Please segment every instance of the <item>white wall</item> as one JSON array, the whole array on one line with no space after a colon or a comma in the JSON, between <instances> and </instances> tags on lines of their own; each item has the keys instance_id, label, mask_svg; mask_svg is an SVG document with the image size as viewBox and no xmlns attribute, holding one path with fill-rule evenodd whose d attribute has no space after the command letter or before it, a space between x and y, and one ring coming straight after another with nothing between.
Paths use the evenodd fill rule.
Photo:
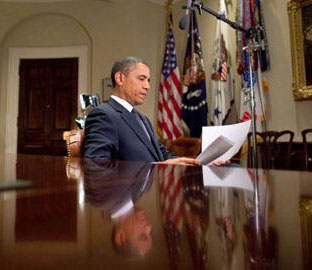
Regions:
<instances>
[{"instance_id":1,"label":"white wall","mask_svg":"<svg viewBox=\"0 0 312 270\"><path fill-rule=\"evenodd\" d=\"M109 76L111 66L115 59L128 55L137 55L145 57L151 66L152 76L152 89L145 105L139 108L156 124L157 100L157 93L165 41L165 25L166 7L144 0L132 0L130 1L117 1L113 3L106 1L76 1L49 3L18 3L0 2L0 63L1 67L0 86L0 151L4 150L6 127L5 123L7 108L6 102L7 96L7 78L8 48L13 47L42 47L87 45L89 49L88 54L88 88L85 92L102 93L102 78ZM296 133L296 140L301 140L299 131L312 125L311 110L311 101L301 101L295 102L292 96L291 86L292 80L289 26L287 10L287 0L263 1L263 9L271 57L271 70L263 75L269 80L270 89L268 96L268 128L277 130L286 129L293 129ZM209 92L212 58L212 46L215 34L216 19L207 13L203 13L198 19L202 40L204 59L206 67L208 96ZM185 1L179 1L173 5L176 45L179 66L182 70L187 31L178 30L178 22L183 13L181 6L185 5ZM218 11L218 0L205 0L204 5ZM239 85L239 77L236 77L236 107L239 111L240 96ZM233 4L229 11L229 18L233 20L235 16L236 0L232 0ZM235 44L235 30L231 31L232 43ZM235 46L233 44L232 53L233 61L235 64Z\"/></svg>"},{"instance_id":2,"label":"white wall","mask_svg":"<svg viewBox=\"0 0 312 270\"><path fill-rule=\"evenodd\" d=\"M0 149L3 154L7 128L6 121L8 109L7 105L8 81L8 68L9 48L61 47L82 46L88 46L88 72L87 76L88 86L85 93L98 93L102 96L102 79L109 76L112 64L116 59L129 55L136 55L144 57L150 65L153 76L152 81L152 90L145 105L141 106L140 110L145 113L153 122L156 111L156 97L163 51L165 7L143 0L135 0L131 1L118 1L114 3L103 1L79 1L59 3L31 3L27 4L0 2L0 63L1 67L0 88Z\"/></svg>"}]
</instances>

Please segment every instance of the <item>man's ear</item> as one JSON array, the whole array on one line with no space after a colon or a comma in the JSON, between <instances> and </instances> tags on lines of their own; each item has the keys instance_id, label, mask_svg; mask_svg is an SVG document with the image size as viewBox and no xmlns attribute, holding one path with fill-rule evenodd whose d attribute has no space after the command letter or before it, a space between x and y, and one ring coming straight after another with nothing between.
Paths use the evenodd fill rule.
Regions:
<instances>
[{"instance_id":1,"label":"man's ear","mask_svg":"<svg viewBox=\"0 0 312 270\"><path fill-rule=\"evenodd\" d=\"M115 240L115 244L118 246L121 246L125 241L125 234L123 230L119 229L117 229L114 239Z\"/></svg>"},{"instance_id":2,"label":"man's ear","mask_svg":"<svg viewBox=\"0 0 312 270\"><path fill-rule=\"evenodd\" d=\"M115 79L116 84L120 86L121 85L123 84L124 78L122 72L116 72L114 77Z\"/></svg>"}]
</instances>

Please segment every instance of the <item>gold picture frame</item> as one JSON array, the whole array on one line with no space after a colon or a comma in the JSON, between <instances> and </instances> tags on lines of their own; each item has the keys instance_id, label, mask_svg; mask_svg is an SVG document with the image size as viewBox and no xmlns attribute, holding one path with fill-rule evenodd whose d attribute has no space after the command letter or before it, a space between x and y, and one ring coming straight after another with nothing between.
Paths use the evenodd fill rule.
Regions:
<instances>
[{"instance_id":1,"label":"gold picture frame","mask_svg":"<svg viewBox=\"0 0 312 270\"><path fill-rule=\"evenodd\" d=\"M293 73L293 80L292 89L295 100L301 100L312 99L312 15L312 0L288 0L288 10L290 30L291 46L292 65Z\"/></svg>"},{"instance_id":2,"label":"gold picture frame","mask_svg":"<svg viewBox=\"0 0 312 270\"><path fill-rule=\"evenodd\" d=\"M303 268L301 269L311 269L312 265L312 260L311 256L312 252L312 198L310 195L309 197L301 196L300 199L299 206L299 210L301 225L302 248L303 254Z\"/></svg>"}]
</instances>

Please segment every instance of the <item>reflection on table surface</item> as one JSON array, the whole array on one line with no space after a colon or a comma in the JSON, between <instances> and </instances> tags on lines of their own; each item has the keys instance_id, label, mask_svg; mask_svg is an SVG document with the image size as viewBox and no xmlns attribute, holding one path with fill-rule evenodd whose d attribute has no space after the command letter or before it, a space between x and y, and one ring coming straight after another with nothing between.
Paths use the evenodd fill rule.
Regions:
<instances>
[{"instance_id":1,"label":"reflection on table surface","mask_svg":"<svg viewBox=\"0 0 312 270\"><path fill-rule=\"evenodd\" d=\"M18 180L31 182L31 187L20 189L12 189L0 192L0 269L97 269L312 269L312 176L310 172L266 170L254 170L235 166L219 167L191 167L133 162L74 159L43 156L11 155L0 161L0 183Z\"/></svg>"}]
</instances>

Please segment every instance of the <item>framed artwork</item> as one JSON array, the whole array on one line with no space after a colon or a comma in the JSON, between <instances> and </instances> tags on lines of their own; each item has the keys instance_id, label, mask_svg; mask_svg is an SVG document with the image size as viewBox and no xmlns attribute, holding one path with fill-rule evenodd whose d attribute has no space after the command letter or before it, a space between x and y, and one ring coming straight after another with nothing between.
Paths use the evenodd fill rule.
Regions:
<instances>
[{"instance_id":1,"label":"framed artwork","mask_svg":"<svg viewBox=\"0 0 312 270\"><path fill-rule=\"evenodd\" d=\"M102 93L103 101L107 101L112 93L113 89L113 87L112 82L110 77L107 77L102 80Z\"/></svg>"},{"instance_id":2,"label":"framed artwork","mask_svg":"<svg viewBox=\"0 0 312 270\"><path fill-rule=\"evenodd\" d=\"M292 63L293 75L293 85L292 89L295 100L301 100L312 99L312 0L289 0L288 5L288 11L290 28L291 46Z\"/></svg>"}]
</instances>

